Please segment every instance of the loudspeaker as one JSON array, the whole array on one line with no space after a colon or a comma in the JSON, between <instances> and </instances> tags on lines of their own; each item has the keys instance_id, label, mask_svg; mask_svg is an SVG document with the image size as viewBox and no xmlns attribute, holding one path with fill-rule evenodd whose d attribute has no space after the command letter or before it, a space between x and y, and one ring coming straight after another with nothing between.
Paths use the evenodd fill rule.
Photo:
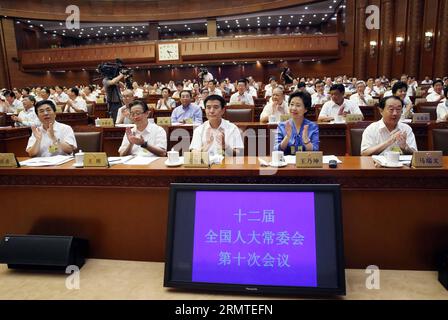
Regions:
<instances>
[{"instance_id":1,"label":"loudspeaker","mask_svg":"<svg viewBox=\"0 0 448 320\"><path fill-rule=\"evenodd\" d=\"M88 242L87 240L70 236L52 236L30 235L6 235L0 242L0 263L6 263L10 269L46 270L59 271L65 271L68 265L75 265L80 269L84 264L88 249Z\"/></svg>"}]
</instances>

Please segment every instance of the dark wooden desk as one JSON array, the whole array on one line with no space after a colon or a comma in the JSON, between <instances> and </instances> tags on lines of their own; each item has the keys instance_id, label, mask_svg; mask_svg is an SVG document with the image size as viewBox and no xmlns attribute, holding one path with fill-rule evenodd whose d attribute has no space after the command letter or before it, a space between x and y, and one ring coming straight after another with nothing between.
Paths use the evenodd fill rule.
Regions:
<instances>
[{"instance_id":1,"label":"dark wooden desk","mask_svg":"<svg viewBox=\"0 0 448 320\"><path fill-rule=\"evenodd\" d=\"M291 166L277 170L260 168L255 158L245 158L245 163L239 164L216 165L209 169L166 168L162 158L147 166L134 166L118 165L111 168L87 169L75 169L70 162L58 167L36 168L0 169L0 200L2 207L0 218L0 236L7 234L53 234L82 236L90 240L92 257L97 258L156 261L164 261L169 185L174 182L201 183L242 183L259 184L263 183L310 184L340 184L342 189L343 222L346 264L347 268L364 268L373 264L383 269L436 270L436 256L448 247L448 213L444 205L448 195L448 157L444 158L444 169L387 169L375 168L371 159L366 157L340 157L343 162L337 169L329 169L326 165L321 169L297 169Z\"/></svg>"},{"instance_id":2,"label":"dark wooden desk","mask_svg":"<svg viewBox=\"0 0 448 320\"><path fill-rule=\"evenodd\" d=\"M25 150L28 142L28 140L31 134L31 127L0 127L0 153L8 152L13 153L18 157L23 157L28 155Z\"/></svg>"}]
</instances>

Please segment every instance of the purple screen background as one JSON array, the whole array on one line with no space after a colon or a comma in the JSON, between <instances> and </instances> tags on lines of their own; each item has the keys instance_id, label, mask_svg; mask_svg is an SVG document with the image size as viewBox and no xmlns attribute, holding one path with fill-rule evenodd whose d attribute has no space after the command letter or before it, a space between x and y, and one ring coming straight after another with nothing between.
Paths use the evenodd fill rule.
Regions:
<instances>
[{"instance_id":1,"label":"purple screen background","mask_svg":"<svg viewBox=\"0 0 448 320\"><path fill-rule=\"evenodd\" d=\"M197 191L196 196L194 237L192 279L195 282L292 286L317 287L314 192L259 192L237 191ZM263 210L273 210L274 221L263 221ZM262 236L264 232L271 232L276 234L272 243L268 240L264 241ZM283 242L277 238L284 231L289 232L290 240ZM226 263L220 265L220 252L228 253ZM223 230L230 230L230 237L221 239L220 235ZM238 231L240 231L243 239L247 243L242 243L240 238L237 242ZM305 237L302 242L297 239L297 235ZM254 240L249 244L250 240L254 238L254 232L259 243ZM217 234L216 238L206 236ZM252 267L247 263L252 262Z\"/></svg>"}]
</instances>

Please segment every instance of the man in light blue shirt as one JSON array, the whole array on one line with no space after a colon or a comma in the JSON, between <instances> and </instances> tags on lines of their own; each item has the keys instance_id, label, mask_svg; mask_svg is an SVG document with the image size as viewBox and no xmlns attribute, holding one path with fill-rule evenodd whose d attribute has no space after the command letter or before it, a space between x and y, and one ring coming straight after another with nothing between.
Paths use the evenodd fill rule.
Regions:
<instances>
[{"instance_id":1,"label":"man in light blue shirt","mask_svg":"<svg viewBox=\"0 0 448 320\"><path fill-rule=\"evenodd\" d=\"M200 107L192 103L191 102L191 92L186 90L182 90L180 94L181 105L174 109L171 115L171 123L183 123L202 124L203 120L202 111Z\"/></svg>"}]
</instances>

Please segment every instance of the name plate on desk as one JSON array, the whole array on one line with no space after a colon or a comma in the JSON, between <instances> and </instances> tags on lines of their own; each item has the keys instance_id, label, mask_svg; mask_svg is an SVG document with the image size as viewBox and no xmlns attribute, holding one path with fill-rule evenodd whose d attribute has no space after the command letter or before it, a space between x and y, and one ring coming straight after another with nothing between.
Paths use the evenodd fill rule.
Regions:
<instances>
[{"instance_id":1,"label":"name plate on desk","mask_svg":"<svg viewBox=\"0 0 448 320\"><path fill-rule=\"evenodd\" d=\"M319 151L317 152L297 152L296 155L296 167L299 168L322 168L323 166L323 152Z\"/></svg>"},{"instance_id":2,"label":"name plate on desk","mask_svg":"<svg viewBox=\"0 0 448 320\"><path fill-rule=\"evenodd\" d=\"M20 165L17 160L14 154L15 153L0 153L0 167L9 167L13 168L20 167Z\"/></svg>"},{"instance_id":3,"label":"name plate on desk","mask_svg":"<svg viewBox=\"0 0 448 320\"><path fill-rule=\"evenodd\" d=\"M98 122L98 126L101 127L114 127L114 125L113 118L102 118L97 120Z\"/></svg>"},{"instance_id":4,"label":"name plate on desk","mask_svg":"<svg viewBox=\"0 0 448 320\"><path fill-rule=\"evenodd\" d=\"M185 120L184 118L184 123L187 124L193 124L193 119L191 118L186 118Z\"/></svg>"},{"instance_id":5,"label":"name plate on desk","mask_svg":"<svg viewBox=\"0 0 448 320\"><path fill-rule=\"evenodd\" d=\"M442 151L418 151L413 153L412 162L412 166L416 168L427 168L442 167L443 165L443 155Z\"/></svg>"},{"instance_id":6,"label":"name plate on desk","mask_svg":"<svg viewBox=\"0 0 448 320\"><path fill-rule=\"evenodd\" d=\"M62 106L60 105L56 105L56 113L62 113L63 111Z\"/></svg>"},{"instance_id":7,"label":"name plate on desk","mask_svg":"<svg viewBox=\"0 0 448 320\"><path fill-rule=\"evenodd\" d=\"M90 153L86 152L85 154L84 152L84 162L83 160L84 167L109 167L108 158L107 160L107 155L105 152L101 152L97 153L91 152Z\"/></svg>"},{"instance_id":8,"label":"name plate on desk","mask_svg":"<svg viewBox=\"0 0 448 320\"><path fill-rule=\"evenodd\" d=\"M209 161L209 156L208 152L184 152L183 157L184 155L184 167L191 168L202 168L209 167L210 159Z\"/></svg>"},{"instance_id":9,"label":"name plate on desk","mask_svg":"<svg viewBox=\"0 0 448 320\"><path fill-rule=\"evenodd\" d=\"M413 116L412 121L415 122L430 122L430 114L428 113L414 113Z\"/></svg>"},{"instance_id":10,"label":"name plate on desk","mask_svg":"<svg viewBox=\"0 0 448 320\"><path fill-rule=\"evenodd\" d=\"M363 115L359 114L347 114L346 117L346 123L353 123L363 121Z\"/></svg>"},{"instance_id":11,"label":"name plate on desk","mask_svg":"<svg viewBox=\"0 0 448 320\"><path fill-rule=\"evenodd\" d=\"M280 115L280 121L283 122L284 122L290 119L290 115Z\"/></svg>"},{"instance_id":12,"label":"name plate on desk","mask_svg":"<svg viewBox=\"0 0 448 320\"><path fill-rule=\"evenodd\" d=\"M171 117L157 117L157 125L169 125L167 126L171 125Z\"/></svg>"}]
</instances>

